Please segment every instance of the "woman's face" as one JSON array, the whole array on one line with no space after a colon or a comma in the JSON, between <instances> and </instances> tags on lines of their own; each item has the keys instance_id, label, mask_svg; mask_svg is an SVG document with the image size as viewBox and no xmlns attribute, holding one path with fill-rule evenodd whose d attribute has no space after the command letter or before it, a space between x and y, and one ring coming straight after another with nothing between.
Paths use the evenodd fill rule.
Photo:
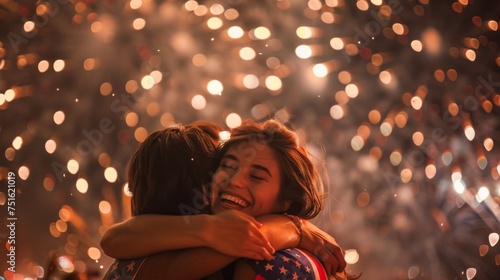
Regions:
<instances>
[{"instance_id":1,"label":"woman's face","mask_svg":"<svg viewBox=\"0 0 500 280\"><path fill-rule=\"evenodd\" d=\"M252 145L249 143L241 143L229 148L227 152L223 157L219 166L212 179L212 185L211 206L213 214L232 209L241 211L253 216L272 213L278 210L278 197L281 182L279 165L274 152L266 145Z\"/></svg>"}]
</instances>

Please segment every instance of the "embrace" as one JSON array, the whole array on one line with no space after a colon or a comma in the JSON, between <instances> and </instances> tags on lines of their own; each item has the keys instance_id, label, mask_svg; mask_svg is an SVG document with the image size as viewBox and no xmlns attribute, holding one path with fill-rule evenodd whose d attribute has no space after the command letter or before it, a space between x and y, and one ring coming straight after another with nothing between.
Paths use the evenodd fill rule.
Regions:
<instances>
[{"instance_id":1,"label":"embrace","mask_svg":"<svg viewBox=\"0 0 500 280\"><path fill-rule=\"evenodd\" d=\"M300 279L358 279L345 272L346 263L341 249L333 238L308 221L320 213L324 204L323 181L306 149L300 144L296 133L277 121L270 120L263 122L246 121L240 126L231 130L229 139L221 142L219 138L221 127L209 122L199 121L186 126L178 125L151 133L137 148L129 162L128 171L129 188L132 193L132 218L109 228L101 240L101 246L106 254L116 259L107 272L103 279Z\"/></svg>"}]
</instances>

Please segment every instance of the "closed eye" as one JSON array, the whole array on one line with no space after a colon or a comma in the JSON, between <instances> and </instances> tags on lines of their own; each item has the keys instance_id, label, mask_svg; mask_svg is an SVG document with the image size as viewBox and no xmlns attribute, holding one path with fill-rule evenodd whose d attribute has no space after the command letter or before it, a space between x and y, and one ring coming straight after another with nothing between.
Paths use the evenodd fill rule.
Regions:
<instances>
[{"instance_id":1,"label":"closed eye","mask_svg":"<svg viewBox=\"0 0 500 280\"><path fill-rule=\"evenodd\" d=\"M236 160L229 158L224 158L220 163L220 167L226 170L231 172L235 172L238 168L238 163Z\"/></svg>"},{"instance_id":2,"label":"closed eye","mask_svg":"<svg viewBox=\"0 0 500 280\"><path fill-rule=\"evenodd\" d=\"M236 170L236 166L222 163L221 162L220 166L226 169L231 170Z\"/></svg>"},{"instance_id":3,"label":"closed eye","mask_svg":"<svg viewBox=\"0 0 500 280\"><path fill-rule=\"evenodd\" d=\"M263 176L259 174L250 174L250 177L255 180L262 181L268 181L265 175Z\"/></svg>"}]
</instances>

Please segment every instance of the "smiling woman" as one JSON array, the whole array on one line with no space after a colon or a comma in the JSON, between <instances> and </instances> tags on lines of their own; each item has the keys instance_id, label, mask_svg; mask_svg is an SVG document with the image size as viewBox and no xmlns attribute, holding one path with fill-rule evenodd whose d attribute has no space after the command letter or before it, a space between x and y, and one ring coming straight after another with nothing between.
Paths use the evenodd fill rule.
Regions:
<instances>
[{"instance_id":1,"label":"smiling woman","mask_svg":"<svg viewBox=\"0 0 500 280\"><path fill-rule=\"evenodd\" d=\"M269 120L262 123L247 121L240 126L232 130L230 139L223 143L221 150L222 160L212 180L212 193L217 199L217 188L226 189L230 178L236 190L251 186L252 191L249 195L261 195L260 192L269 192L259 197L264 205L272 199L262 197L272 196L276 192L278 196L272 197L278 204L268 206L266 210L271 212L258 211L258 209L245 209L250 215L260 215L264 213L288 213L306 219L315 218L323 208L323 182L307 150L299 142L298 136L284 125L274 120ZM217 211L218 204L213 201L212 212Z\"/></svg>"}]
</instances>

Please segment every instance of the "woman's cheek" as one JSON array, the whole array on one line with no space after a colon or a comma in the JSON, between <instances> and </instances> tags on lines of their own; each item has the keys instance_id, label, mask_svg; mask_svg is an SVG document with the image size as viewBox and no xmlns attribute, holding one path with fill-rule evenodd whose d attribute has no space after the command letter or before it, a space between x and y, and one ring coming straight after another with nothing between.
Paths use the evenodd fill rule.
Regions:
<instances>
[{"instance_id":1,"label":"woman's cheek","mask_svg":"<svg viewBox=\"0 0 500 280\"><path fill-rule=\"evenodd\" d=\"M229 184L230 178L226 172L219 169L215 172L215 173L212 179L212 189L220 189L220 188Z\"/></svg>"}]
</instances>

